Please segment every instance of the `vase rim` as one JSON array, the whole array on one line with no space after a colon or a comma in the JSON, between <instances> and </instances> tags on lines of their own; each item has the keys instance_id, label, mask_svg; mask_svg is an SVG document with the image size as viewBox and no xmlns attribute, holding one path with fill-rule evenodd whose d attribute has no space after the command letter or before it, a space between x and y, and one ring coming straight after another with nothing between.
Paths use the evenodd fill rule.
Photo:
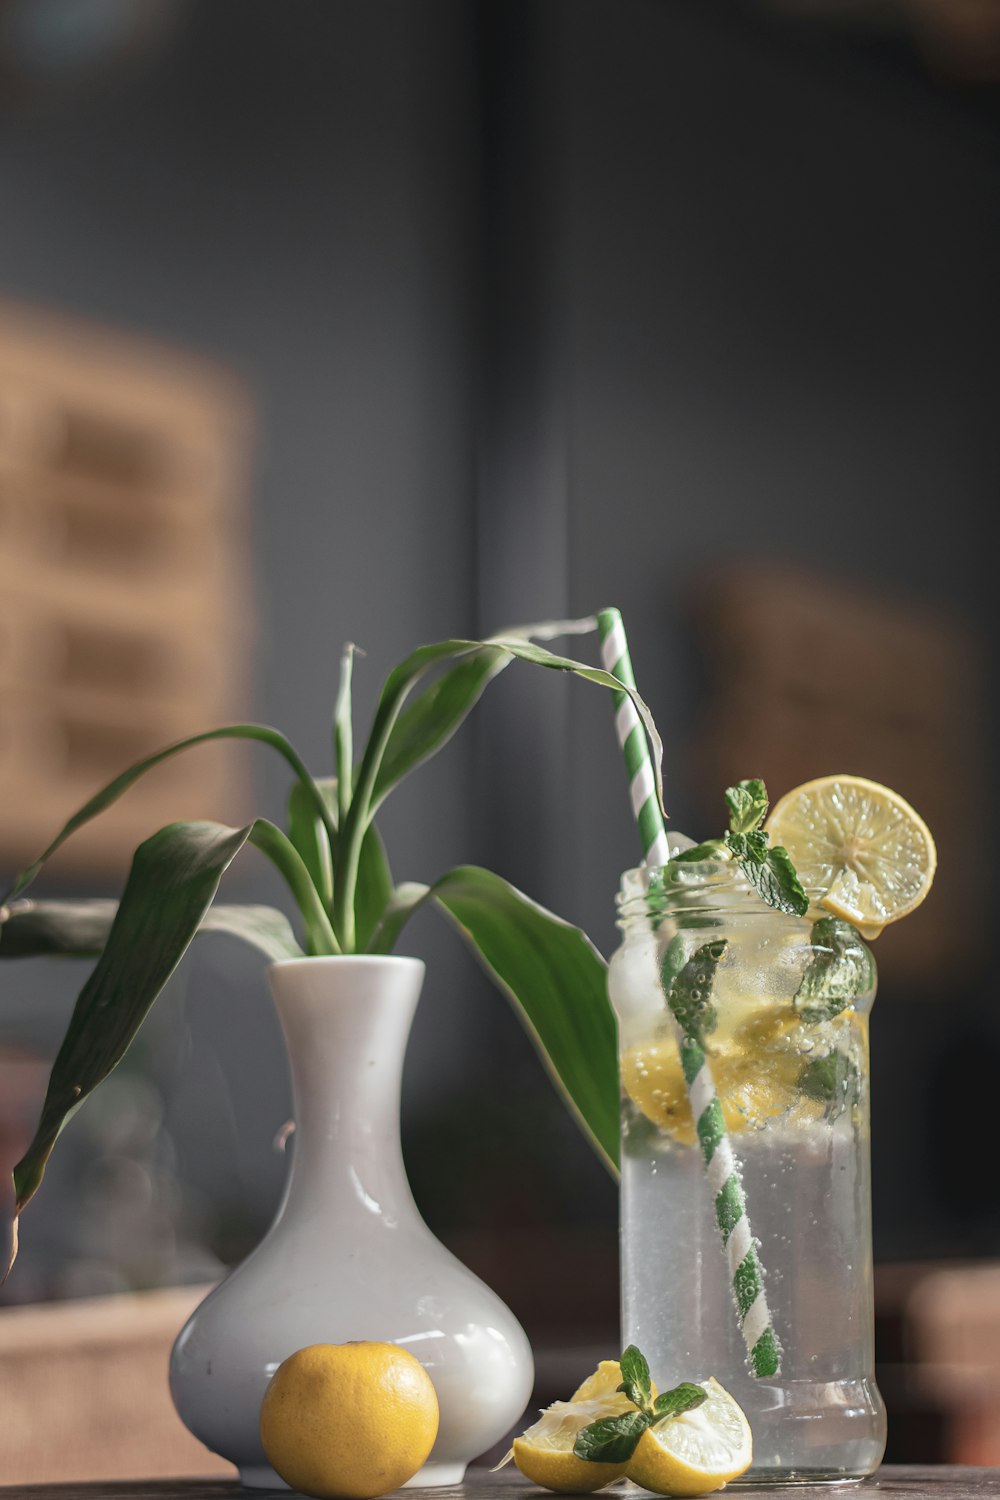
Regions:
<instances>
[{"instance_id":1,"label":"vase rim","mask_svg":"<svg viewBox=\"0 0 1000 1500\"><path fill-rule=\"evenodd\" d=\"M282 969L290 967L340 965L347 963L365 966L383 965L409 967L416 965L422 969L426 968L425 961L414 956L392 954L365 954L304 955L271 961L269 969Z\"/></svg>"}]
</instances>

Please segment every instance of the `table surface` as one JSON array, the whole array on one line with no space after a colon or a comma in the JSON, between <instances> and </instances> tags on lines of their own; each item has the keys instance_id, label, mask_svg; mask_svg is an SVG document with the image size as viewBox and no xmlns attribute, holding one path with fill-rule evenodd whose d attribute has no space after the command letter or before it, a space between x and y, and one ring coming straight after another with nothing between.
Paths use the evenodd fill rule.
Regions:
<instances>
[{"instance_id":1,"label":"table surface","mask_svg":"<svg viewBox=\"0 0 1000 1500\"><path fill-rule=\"evenodd\" d=\"M988 1495L1000 1498L1000 1468L883 1466L872 1478L861 1482L793 1486L728 1487L734 1500L832 1500L841 1496L877 1495L908 1500L929 1496L929 1500L981 1500ZM289 1496L288 1490L244 1490L238 1483L226 1480L176 1480L0 1487L0 1500L113 1500L242 1500ZM539 1500L550 1493L531 1486L513 1468L494 1473L484 1469L470 1470L463 1485L422 1491L409 1489L393 1492L399 1500L418 1500L422 1492L437 1500L494 1500ZM616 1486L600 1494L620 1495L629 1493Z\"/></svg>"}]
</instances>

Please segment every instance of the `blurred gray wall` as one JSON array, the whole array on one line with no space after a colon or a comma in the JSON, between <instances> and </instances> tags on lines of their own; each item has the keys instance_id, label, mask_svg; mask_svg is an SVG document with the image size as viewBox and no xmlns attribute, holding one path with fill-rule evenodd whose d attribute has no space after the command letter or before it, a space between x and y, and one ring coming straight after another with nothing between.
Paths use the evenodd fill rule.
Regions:
<instances>
[{"instance_id":1,"label":"blurred gray wall","mask_svg":"<svg viewBox=\"0 0 1000 1500\"><path fill-rule=\"evenodd\" d=\"M189 9L170 49L140 73L72 100L9 108L0 119L0 291L174 340L230 362L254 389L263 419L253 507L262 627L255 662L255 714L283 726L315 766L324 766L337 654L348 637L366 649L355 675L362 723L387 668L420 640L621 604L642 684L668 738L668 773L695 691L682 642L678 587L719 552L816 560L962 610L983 626L992 596L975 516L995 498L1000 458L992 409L998 319L997 114L992 102L936 82L905 47L780 21L763 7L724 0L554 0L504 3L218 0ZM475 723L386 810L385 829L398 878L429 878L460 859L491 864L611 946L617 873L637 856L604 694L514 668L490 692ZM417 1131L447 1098L470 1097L470 1150L495 1166L505 1149L528 1153L540 1118L566 1195L611 1226L615 1199L554 1106L534 1104L537 1073L516 1025L452 940L422 919L412 943L432 964L408 1070L408 1105ZM259 966L223 950L194 959L172 1000L189 1030L175 1080L176 1128L197 1177L199 1142L267 1218L282 1172L268 1142L288 1103ZM893 1190L907 1109L891 1100L882 1170L888 1252L945 1240L953 1231L921 1210L921 1178ZM34 971L5 1005L31 1007L42 989L68 1004L69 983ZM911 1021L885 1014L884 1078L905 1052ZM704 816L675 774L668 798L678 827ZM274 813L284 792L280 766L258 767L261 804ZM245 872L233 884L258 897L273 891L264 874ZM414 1163L431 1196L448 1163ZM461 1221L462 1195L434 1200L442 1216ZM507 1182L503 1212L532 1214ZM480 1079L500 1101L486 1111Z\"/></svg>"}]
</instances>

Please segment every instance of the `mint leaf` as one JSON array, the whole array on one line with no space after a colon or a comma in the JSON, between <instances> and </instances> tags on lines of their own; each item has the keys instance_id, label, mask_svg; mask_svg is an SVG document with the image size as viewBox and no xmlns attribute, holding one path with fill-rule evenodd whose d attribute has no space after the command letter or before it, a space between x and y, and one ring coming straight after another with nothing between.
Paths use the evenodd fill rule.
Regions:
<instances>
[{"instance_id":1,"label":"mint leaf","mask_svg":"<svg viewBox=\"0 0 1000 1500\"><path fill-rule=\"evenodd\" d=\"M787 850L779 844L769 849L766 856L761 882L757 888L769 905L789 915L804 916L808 909L809 902Z\"/></svg>"},{"instance_id":2,"label":"mint leaf","mask_svg":"<svg viewBox=\"0 0 1000 1500\"><path fill-rule=\"evenodd\" d=\"M711 859L718 859L726 854L726 846L724 840L717 839L705 841L672 856L671 863L675 864L696 862Z\"/></svg>"},{"instance_id":3,"label":"mint leaf","mask_svg":"<svg viewBox=\"0 0 1000 1500\"><path fill-rule=\"evenodd\" d=\"M764 782L758 779L748 779L726 789L725 798L729 813L729 831L734 834L748 834L759 828L765 817L768 806L768 799Z\"/></svg>"},{"instance_id":4,"label":"mint leaf","mask_svg":"<svg viewBox=\"0 0 1000 1500\"><path fill-rule=\"evenodd\" d=\"M818 919L813 925L811 938L815 951L796 994L794 1004L807 1022L820 1022L828 1020L840 1013L856 998L867 994L875 982L874 960L852 924L831 916Z\"/></svg>"},{"instance_id":5,"label":"mint leaf","mask_svg":"<svg viewBox=\"0 0 1000 1500\"><path fill-rule=\"evenodd\" d=\"M699 1040L714 1030L717 1023L717 1011L710 1001L717 967L728 946L727 939L717 939L699 947L691 958L674 978L667 993L667 1002L684 1035ZM672 942L664 961L662 973L666 980L667 962L674 945Z\"/></svg>"},{"instance_id":6,"label":"mint leaf","mask_svg":"<svg viewBox=\"0 0 1000 1500\"><path fill-rule=\"evenodd\" d=\"M798 1084L800 1092L826 1106L837 1105L834 1114L839 1114L860 1096L860 1077L857 1069L847 1055L837 1049L824 1057L815 1059L805 1065L799 1077Z\"/></svg>"},{"instance_id":7,"label":"mint leaf","mask_svg":"<svg viewBox=\"0 0 1000 1500\"><path fill-rule=\"evenodd\" d=\"M617 1389L625 1393L630 1401L639 1408L646 1408L652 1397L650 1374L647 1361L636 1346L630 1345L621 1356L620 1365L622 1382Z\"/></svg>"},{"instance_id":8,"label":"mint leaf","mask_svg":"<svg viewBox=\"0 0 1000 1500\"><path fill-rule=\"evenodd\" d=\"M769 835L761 831L754 831L748 834L731 833L726 835L726 842L737 861L743 874L764 901L776 909L790 915L804 915L808 908L808 900L788 853L782 846L769 847Z\"/></svg>"},{"instance_id":9,"label":"mint leaf","mask_svg":"<svg viewBox=\"0 0 1000 1500\"><path fill-rule=\"evenodd\" d=\"M618 1416L600 1419L581 1429L577 1435L573 1450L574 1456L589 1461L620 1464L625 1463L631 1458L644 1431L652 1424L653 1417L644 1411L633 1411Z\"/></svg>"},{"instance_id":10,"label":"mint leaf","mask_svg":"<svg viewBox=\"0 0 1000 1500\"><path fill-rule=\"evenodd\" d=\"M652 1406L658 1420L664 1420L700 1406L707 1398L707 1393L701 1385L685 1382L657 1397Z\"/></svg>"}]
</instances>

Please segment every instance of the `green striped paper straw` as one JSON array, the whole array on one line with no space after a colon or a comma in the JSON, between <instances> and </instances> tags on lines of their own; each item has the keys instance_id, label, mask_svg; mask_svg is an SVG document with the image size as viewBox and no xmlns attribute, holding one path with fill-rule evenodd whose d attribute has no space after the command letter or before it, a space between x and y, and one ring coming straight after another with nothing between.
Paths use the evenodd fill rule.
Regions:
<instances>
[{"instance_id":1,"label":"green striped paper straw","mask_svg":"<svg viewBox=\"0 0 1000 1500\"><path fill-rule=\"evenodd\" d=\"M735 1157L705 1051L698 1039L685 1033L678 1015L672 1010L679 1034L682 1069L728 1265L734 1300L752 1374L757 1378L772 1377L780 1372L781 1346L774 1331L764 1289L764 1275L749 1221L739 1165ZM633 811L640 831L646 865L659 866L668 863L669 853L661 812L656 798L648 745L629 695L622 693L616 699L616 729L628 770ZM628 686L636 686L620 611L606 608L597 615L604 668ZM664 986L669 1001L671 983Z\"/></svg>"},{"instance_id":2,"label":"green striped paper straw","mask_svg":"<svg viewBox=\"0 0 1000 1500\"><path fill-rule=\"evenodd\" d=\"M666 865L670 857L665 830L656 794L653 771L646 737L635 706L628 693L613 691L616 733L625 761L633 813L641 838L645 865L653 867ZM627 686L635 689L636 685L621 616L617 608L602 610L597 617L601 643L602 666Z\"/></svg>"}]
</instances>

